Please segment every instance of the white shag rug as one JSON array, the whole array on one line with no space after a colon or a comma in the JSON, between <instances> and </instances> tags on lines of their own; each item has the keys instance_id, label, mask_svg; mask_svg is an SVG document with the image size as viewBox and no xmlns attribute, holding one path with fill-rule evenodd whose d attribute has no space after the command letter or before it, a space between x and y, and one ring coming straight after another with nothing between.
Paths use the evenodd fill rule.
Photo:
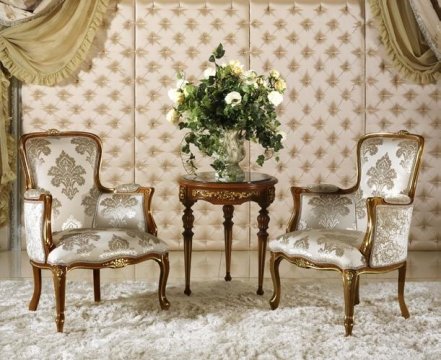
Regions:
<instances>
[{"instance_id":1,"label":"white shag rug","mask_svg":"<svg viewBox=\"0 0 441 360\"><path fill-rule=\"evenodd\" d=\"M32 281L0 281L0 359L254 359L264 360L275 359L441 359L441 282L410 282L406 284L405 296L411 316L407 321L401 317L397 297L397 283L388 281L362 282L360 290L361 302L355 309L355 324L352 337L344 337L343 291L340 282L296 282L292 280L282 280L282 296L280 306L276 311L270 310L268 301L271 296L270 281L265 282L266 293L262 296L255 295L256 281L241 281L237 280L227 283L220 280L192 283L193 294L189 297L183 294L183 286L169 286L166 294L172 306L169 311L160 311L155 284L128 282L102 285L102 302L97 304L93 302L93 288L91 283L70 281L67 285L64 333L57 333L54 320L55 313L52 281L44 279L39 307L35 313L27 310L33 287Z\"/></svg>"}]
</instances>

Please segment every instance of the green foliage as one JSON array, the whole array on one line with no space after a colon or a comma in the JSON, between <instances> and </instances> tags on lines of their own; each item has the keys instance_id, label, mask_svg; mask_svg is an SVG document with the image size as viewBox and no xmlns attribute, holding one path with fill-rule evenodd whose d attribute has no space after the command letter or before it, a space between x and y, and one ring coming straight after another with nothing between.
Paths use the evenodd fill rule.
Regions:
<instances>
[{"instance_id":1,"label":"green foliage","mask_svg":"<svg viewBox=\"0 0 441 360\"><path fill-rule=\"evenodd\" d=\"M169 95L174 101L174 106L167 115L168 120L182 128L191 130L185 137L181 151L190 155L190 165L194 168L194 156L189 145L195 145L204 155L211 156L222 151L220 140L225 130L238 130L242 138L260 144L264 149L264 153L270 151L276 154L283 148L283 136L280 130L280 123L277 119L276 107L282 100L286 86L285 82L278 72L273 69L267 77L252 71L244 71L242 65L237 61L231 61L227 64L220 65L216 62L226 54L221 43L209 57L209 62L213 63L214 67L206 70L203 79L196 85L186 81L184 74L179 72L177 88L169 90ZM216 159L211 165L217 170L221 169L226 165ZM258 156L256 161L260 166L268 158L262 154Z\"/></svg>"}]
</instances>

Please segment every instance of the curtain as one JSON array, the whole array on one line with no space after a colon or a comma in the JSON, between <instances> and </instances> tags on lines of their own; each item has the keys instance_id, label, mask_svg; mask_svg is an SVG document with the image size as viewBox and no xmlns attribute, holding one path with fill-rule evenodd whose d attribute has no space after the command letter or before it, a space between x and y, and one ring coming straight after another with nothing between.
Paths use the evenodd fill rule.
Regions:
<instances>
[{"instance_id":1,"label":"curtain","mask_svg":"<svg viewBox=\"0 0 441 360\"><path fill-rule=\"evenodd\" d=\"M432 0L429 2L410 0L410 4L411 6L418 24L423 34L426 41L437 57L438 61L441 61L441 2L437 0Z\"/></svg>"},{"instance_id":2,"label":"curtain","mask_svg":"<svg viewBox=\"0 0 441 360\"><path fill-rule=\"evenodd\" d=\"M49 12L13 26L0 29L0 60L2 67L0 74L0 167L1 174L0 183L0 226L8 220L8 196L3 192L8 192L7 184L16 178L11 166L13 161L11 154L15 153L13 141L8 135L9 111L9 98L8 94L9 82L9 77L13 76L23 82L44 85L53 85L73 75L78 67L84 60L95 36L97 30L101 24L109 4L109 0L66 0L62 2L58 2Z\"/></svg>"},{"instance_id":3,"label":"curtain","mask_svg":"<svg viewBox=\"0 0 441 360\"><path fill-rule=\"evenodd\" d=\"M50 11L60 3L65 0L0 0L0 25L6 27L14 26L33 19Z\"/></svg>"},{"instance_id":4,"label":"curtain","mask_svg":"<svg viewBox=\"0 0 441 360\"><path fill-rule=\"evenodd\" d=\"M409 0L370 0L371 9L378 22L380 35L383 43L396 69L407 79L419 84L423 84L434 83L441 78L441 63L437 58L435 54L426 41L419 27L412 10Z\"/></svg>"}]
</instances>

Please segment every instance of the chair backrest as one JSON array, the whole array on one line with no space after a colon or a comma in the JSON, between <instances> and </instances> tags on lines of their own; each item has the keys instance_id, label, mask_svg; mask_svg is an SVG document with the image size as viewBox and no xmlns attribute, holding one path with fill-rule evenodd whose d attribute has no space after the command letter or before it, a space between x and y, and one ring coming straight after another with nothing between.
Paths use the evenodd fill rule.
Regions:
<instances>
[{"instance_id":1,"label":"chair backrest","mask_svg":"<svg viewBox=\"0 0 441 360\"><path fill-rule=\"evenodd\" d=\"M52 217L51 221L52 231L58 231L67 229L91 227L101 184L98 177L98 172L101 160L102 146L99 137L93 134L84 132L60 132L52 130L45 132L25 134L21 137L20 148L26 179L26 188L50 192L53 198L52 205Z\"/></svg>"},{"instance_id":2,"label":"chair backrest","mask_svg":"<svg viewBox=\"0 0 441 360\"><path fill-rule=\"evenodd\" d=\"M367 134L359 140L357 149L358 163L358 189L356 195L356 205L357 229L361 231L365 231L367 225L366 198L376 196L397 198L404 195L412 199L414 198L416 183L419 171L424 141L423 137L414 134L410 134L404 131L396 133L381 133Z\"/></svg>"}]
</instances>

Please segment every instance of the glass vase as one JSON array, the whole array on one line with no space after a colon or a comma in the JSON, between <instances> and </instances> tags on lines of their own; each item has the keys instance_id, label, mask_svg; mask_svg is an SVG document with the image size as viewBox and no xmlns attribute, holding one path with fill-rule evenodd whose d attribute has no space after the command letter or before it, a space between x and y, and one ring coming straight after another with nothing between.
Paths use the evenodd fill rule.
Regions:
<instances>
[{"instance_id":1,"label":"glass vase","mask_svg":"<svg viewBox=\"0 0 441 360\"><path fill-rule=\"evenodd\" d=\"M244 180L245 176L244 170L241 168L239 163L244 159L246 154L245 150L244 139L241 135L240 130L225 130L223 136L220 141L220 148L216 157L221 164L221 168L216 171L216 180L222 182L240 182Z\"/></svg>"}]
</instances>

